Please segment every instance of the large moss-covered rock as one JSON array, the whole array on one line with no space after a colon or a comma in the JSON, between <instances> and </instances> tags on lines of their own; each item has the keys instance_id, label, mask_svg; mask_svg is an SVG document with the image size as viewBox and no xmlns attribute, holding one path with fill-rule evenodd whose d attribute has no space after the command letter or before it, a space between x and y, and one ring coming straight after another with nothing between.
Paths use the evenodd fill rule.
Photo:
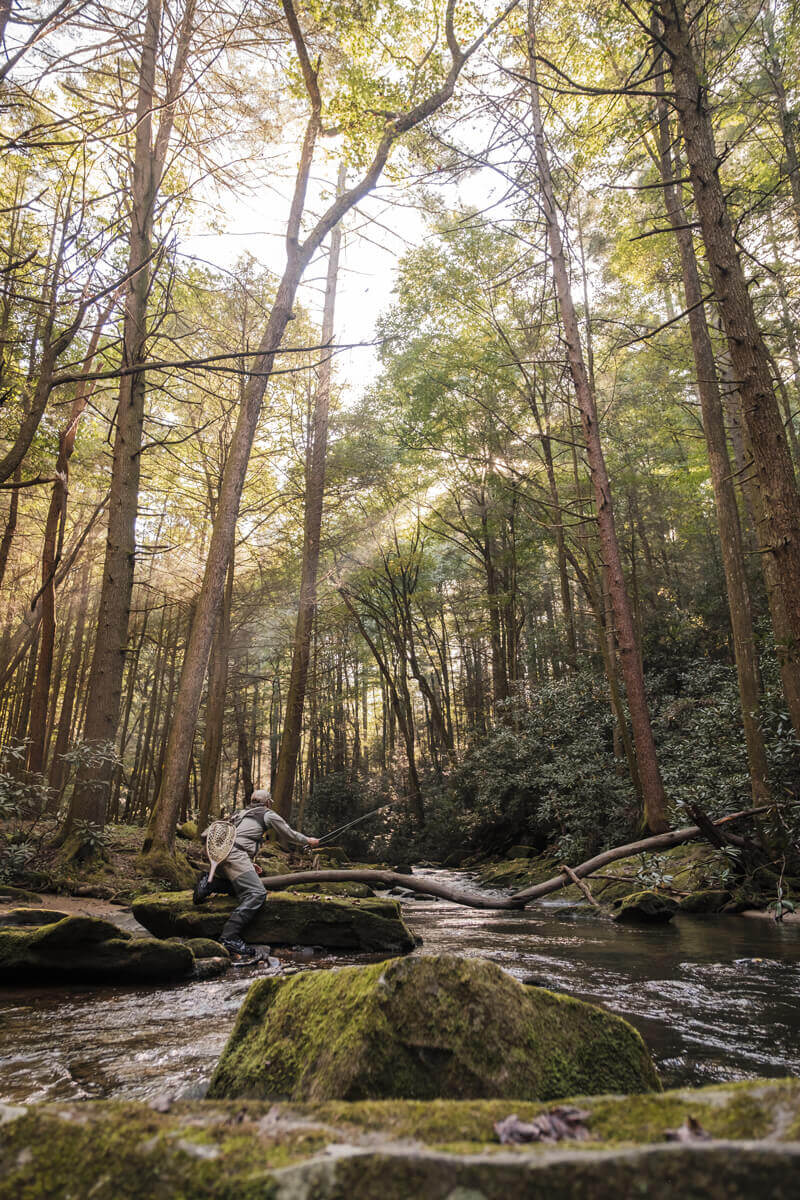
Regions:
<instances>
[{"instance_id":1,"label":"large moss-covered rock","mask_svg":"<svg viewBox=\"0 0 800 1200\"><path fill-rule=\"evenodd\" d=\"M731 894L728 890L712 889L703 889L691 893L680 901L680 910L692 914L714 914L720 912L731 899Z\"/></svg>"},{"instance_id":2,"label":"large moss-covered rock","mask_svg":"<svg viewBox=\"0 0 800 1200\"><path fill-rule=\"evenodd\" d=\"M590 1142L500 1147L493 1126L513 1111L526 1123L548 1111L548 1104L504 1100L343 1102L291 1106L239 1101L180 1101L157 1113L145 1103L88 1102L0 1108L0 1200L174 1200L339 1200L346 1195L362 1200L525 1200L540 1195L552 1200L614 1200L642 1195L652 1200L744 1200L753 1196L795 1200L800 1162L800 1081L757 1080L741 1084L644 1096L580 1098ZM680 1128L691 1115L717 1141L665 1145L665 1130Z\"/></svg>"},{"instance_id":3,"label":"large moss-covered rock","mask_svg":"<svg viewBox=\"0 0 800 1200\"><path fill-rule=\"evenodd\" d=\"M144 981L181 979L189 975L194 968L194 957L187 947L154 939L136 939L110 922L87 916L64 916L48 922L46 909L41 911L43 924L33 925L28 922L0 929L0 984L18 983L22 980L50 984L80 981L94 981L117 984Z\"/></svg>"},{"instance_id":4,"label":"large moss-covered rock","mask_svg":"<svg viewBox=\"0 0 800 1200\"><path fill-rule=\"evenodd\" d=\"M440 956L393 960L388 963L258 981L251 988L210 1084L209 1096L308 1099L328 1099L470 1097L553 1098L578 1093L658 1090L658 1077L640 1035L624 1021L595 1006L541 989L527 988L494 964L479 959Z\"/></svg>"},{"instance_id":5,"label":"large moss-covered rock","mask_svg":"<svg viewBox=\"0 0 800 1200\"><path fill-rule=\"evenodd\" d=\"M415 947L415 939L403 922L396 902L383 899L353 899L272 891L260 913L245 931L247 941L255 944L312 945L365 952L405 953ZM158 937L200 937L218 939L226 920L237 904L228 896L216 896L200 907L193 905L190 892L142 897L133 904L133 914L142 925Z\"/></svg>"},{"instance_id":6,"label":"large moss-covered rock","mask_svg":"<svg viewBox=\"0 0 800 1200\"><path fill-rule=\"evenodd\" d=\"M620 923L641 924L668 923L678 910L678 903L671 898L653 890L644 890L629 895L621 901L613 919Z\"/></svg>"}]
</instances>

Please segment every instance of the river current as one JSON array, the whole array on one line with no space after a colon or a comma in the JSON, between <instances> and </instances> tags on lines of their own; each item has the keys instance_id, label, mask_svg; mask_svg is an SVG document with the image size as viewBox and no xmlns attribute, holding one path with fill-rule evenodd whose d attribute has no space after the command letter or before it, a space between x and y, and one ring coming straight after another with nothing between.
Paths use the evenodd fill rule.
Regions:
<instances>
[{"instance_id":1,"label":"river current","mask_svg":"<svg viewBox=\"0 0 800 1200\"><path fill-rule=\"evenodd\" d=\"M456 953L490 959L520 978L597 1003L630 1020L643 1034L667 1086L694 1085L764 1076L800 1075L800 926L739 917L677 917L670 925L639 928L600 919L584 906L551 900L521 912L478 910L427 899L403 900L403 917L423 942L417 954ZM105 988L3 989L0 993L0 1099L11 1102L101 1098L151 1098L161 1094L201 1097L249 986L267 965L230 970L218 979L159 988ZM354 959L282 955L286 969L329 969ZM464 886L464 875L418 868L416 872Z\"/></svg>"}]
</instances>

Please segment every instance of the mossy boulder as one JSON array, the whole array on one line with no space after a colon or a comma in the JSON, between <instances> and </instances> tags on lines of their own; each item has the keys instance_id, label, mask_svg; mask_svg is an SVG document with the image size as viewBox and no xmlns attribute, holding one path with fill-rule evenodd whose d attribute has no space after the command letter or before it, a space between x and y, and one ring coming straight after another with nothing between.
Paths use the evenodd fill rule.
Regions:
<instances>
[{"instance_id":1,"label":"mossy boulder","mask_svg":"<svg viewBox=\"0 0 800 1200\"><path fill-rule=\"evenodd\" d=\"M196 821L189 820L178 826L176 831L178 836L185 840L197 840L199 837L199 829Z\"/></svg>"},{"instance_id":2,"label":"mossy boulder","mask_svg":"<svg viewBox=\"0 0 800 1200\"><path fill-rule=\"evenodd\" d=\"M171 938L167 940L171 943L176 943L184 945L189 949L196 959L215 958L221 957L230 958L229 951L219 942L209 938L197 937L199 938Z\"/></svg>"},{"instance_id":3,"label":"mossy boulder","mask_svg":"<svg viewBox=\"0 0 800 1200\"><path fill-rule=\"evenodd\" d=\"M731 894L728 890L710 889L704 889L690 893L680 901L680 910L687 913L696 914L714 914L720 912L731 899Z\"/></svg>"},{"instance_id":4,"label":"mossy boulder","mask_svg":"<svg viewBox=\"0 0 800 1200\"><path fill-rule=\"evenodd\" d=\"M675 900L654 890L644 890L629 895L619 902L619 906L614 914L613 919L619 923L640 924L668 923L680 908Z\"/></svg>"},{"instance_id":5,"label":"mossy boulder","mask_svg":"<svg viewBox=\"0 0 800 1200\"><path fill-rule=\"evenodd\" d=\"M317 849L313 848L309 851L323 863L333 866L345 866L348 861L347 855L341 847L335 846L327 846Z\"/></svg>"},{"instance_id":6,"label":"mossy boulder","mask_svg":"<svg viewBox=\"0 0 800 1200\"><path fill-rule=\"evenodd\" d=\"M19 907L0 914L0 926L10 927L27 926L35 926L53 923L67 918L70 914L57 910L42 908L27 908Z\"/></svg>"},{"instance_id":7,"label":"mossy boulder","mask_svg":"<svg viewBox=\"0 0 800 1200\"><path fill-rule=\"evenodd\" d=\"M281 891L268 893L267 903L245 932L248 941L255 944L312 945L363 952L405 953L416 946L415 939L403 922L396 901L374 898L361 900ZM226 921L237 902L228 896L215 896L202 906L193 905L190 892L164 894L139 898L133 905L133 916L157 937L198 937L218 939Z\"/></svg>"},{"instance_id":8,"label":"mossy boulder","mask_svg":"<svg viewBox=\"0 0 800 1200\"><path fill-rule=\"evenodd\" d=\"M524 1200L540 1195L552 1200L610 1200L638 1196L659 1200L742 1200L753 1196L795 1200L799 1167L800 1081L757 1080L739 1084L645 1096L580 1098L590 1142L500 1147L493 1126L510 1114L505 1100L340 1102L293 1106L243 1101L180 1101L159 1112L144 1102L97 1101L29 1106L0 1106L0 1200L142 1200L334 1200L348 1195L361 1200ZM681 1127L690 1115L716 1140L686 1145L665 1145L664 1131ZM512 1110L526 1123L547 1112L549 1104L515 1101Z\"/></svg>"},{"instance_id":9,"label":"mossy boulder","mask_svg":"<svg viewBox=\"0 0 800 1200\"><path fill-rule=\"evenodd\" d=\"M592 1005L542 989L527 988L494 964L479 959L437 956L393 960L387 963L257 981L250 990L210 1084L209 1097L287 1098L297 1100L389 1098L495 1097L551 1099L577 1093L658 1091L658 1076L640 1035L627 1022Z\"/></svg>"},{"instance_id":10,"label":"mossy boulder","mask_svg":"<svg viewBox=\"0 0 800 1200\"><path fill-rule=\"evenodd\" d=\"M90 981L116 984L133 982L180 979L190 975L194 966L194 956L185 946L152 939L135 939L109 922L87 916L67 916L41 925L20 924L16 928L0 928L0 984L15 984L21 981L49 984Z\"/></svg>"}]
</instances>

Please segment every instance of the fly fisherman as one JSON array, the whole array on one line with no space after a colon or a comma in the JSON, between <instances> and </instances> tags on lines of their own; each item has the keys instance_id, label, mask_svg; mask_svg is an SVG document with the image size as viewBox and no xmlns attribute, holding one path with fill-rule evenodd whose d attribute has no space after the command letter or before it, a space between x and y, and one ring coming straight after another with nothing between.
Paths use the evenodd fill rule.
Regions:
<instances>
[{"instance_id":1,"label":"fly fisherman","mask_svg":"<svg viewBox=\"0 0 800 1200\"><path fill-rule=\"evenodd\" d=\"M319 845L318 839L307 836L291 828L285 820L271 808L272 798L268 790L255 790L251 796L252 805L232 818L237 827L233 849L219 865L219 870L229 882L239 904L231 914L222 931L220 941L230 953L246 957L255 957L256 950L244 942L241 935L244 929L257 915L266 901L266 892L254 863L255 857L265 832L274 832L279 843L284 848ZM202 904L215 889L214 882L209 884L208 874L203 874L195 887L193 898L195 904Z\"/></svg>"}]
</instances>

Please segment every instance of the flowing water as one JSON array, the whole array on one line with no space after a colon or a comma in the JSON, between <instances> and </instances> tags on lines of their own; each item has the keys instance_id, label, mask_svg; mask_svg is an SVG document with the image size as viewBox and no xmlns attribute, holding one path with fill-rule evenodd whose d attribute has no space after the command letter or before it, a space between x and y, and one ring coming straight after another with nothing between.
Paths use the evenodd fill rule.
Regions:
<instances>
[{"instance_id":1,"label":"flowing water","mask_svg":"<svg viewBox=\"0 0 800 1200\"><path fill-rule=\"evenodd\" d=\"M475 910L422 898L402 902L407 924L425 940L416 954L451 952L491 959L520 978L599 1003L630 1020L642 1032L668 1087L758 1077L800 1074L800 927L738 917L679 917L664 927L622 927L598 918L582 905L551 901L522 912ZM0 1099L11 1101L93 1098L147 1098L162 1094L201 1096L251 981L267 969L265 964L230 970L219 979L160 988L3 989L0 993ZM319 957L308 964L286 955L287 969L326 969L349 960ZM464 877L444 871L418 871L464 887Z\"/></svg>"}]
</instances>

